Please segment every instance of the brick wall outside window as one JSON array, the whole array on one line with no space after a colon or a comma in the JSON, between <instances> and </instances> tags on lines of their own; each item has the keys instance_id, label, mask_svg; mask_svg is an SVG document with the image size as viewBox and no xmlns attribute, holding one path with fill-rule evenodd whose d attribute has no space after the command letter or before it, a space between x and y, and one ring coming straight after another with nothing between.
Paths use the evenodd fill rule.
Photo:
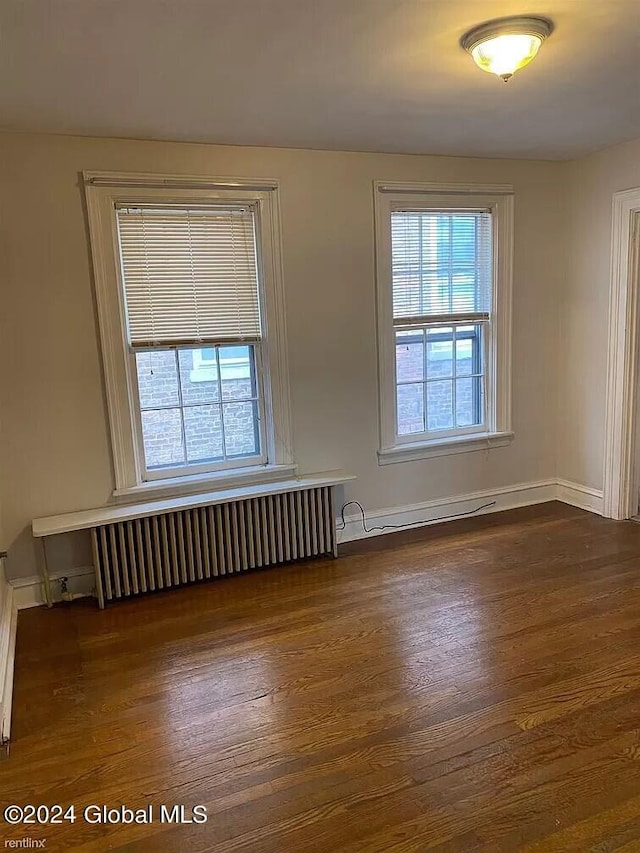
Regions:
<instances>
[{"instance_id":1,"label":"brick wall outside window","mask_svg":"<svg viewBox=\"0 0 640 853\"><path fill-rule=\"evenodd\" d=\"M188 458L194 463L222 456L222 439L220 405L220 389L217 381L192 381L191 374L194 368L191 350L179 351L180 377L177 376L174 353L170 351L158 351L139 353L137 357L139 394L142 410L143 430L147 467L183 464L182 433L177 382L180 381L184 405L184 424ZM222 395L227 455L259 454L254 432L254 403L232 401L251 395L251 379L225 379L222 383ZM154 410L158 406L170 406L170 409Z\"/></svg>"},{"instance_id":2,"label":"brick wall outside window","mask_svg":"<svg viewBox=\"0 0 640 853\"><path fill-rule=\"evenodd\" d=\"M428 385L427 415L429 430L452 428L452 399L451 364L449 360L431 361L429 368L429 379L445 378ZM420 382L413 385L399 386L397 400L397 409L398 423L402 425L402 434L422 431L424 427L422 411L423 390ZM399 344L396 348L396 368L398 376L415 378L422 375L423 367L423 351L421 346ZM472 425L474 416L473 405L473 380L465 380L459 379L456 391L456 408L459 425ZM471 358L457 360L458 375L471 370Z\"/></svg>"}]
</instances>

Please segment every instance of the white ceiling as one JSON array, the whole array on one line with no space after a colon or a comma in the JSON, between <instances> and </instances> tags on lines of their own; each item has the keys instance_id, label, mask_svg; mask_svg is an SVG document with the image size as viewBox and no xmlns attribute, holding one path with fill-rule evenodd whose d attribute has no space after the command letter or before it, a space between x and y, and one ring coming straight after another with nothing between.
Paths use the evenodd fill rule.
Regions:
<instances>
[{"instance_id":1,"label":"white ceiling","mask_svg":"<svg viewBox=\"0 0 640 853\"><path fill-rule=\"evenodd\" d=\"M336 149L551 158L571 158L640 135L640 0L344 0L2 0L0 7L0 127L7 129L142 138ZM506 84L476 68L457 42L467 29L488 19L516 13L549 16L557 27L534 63Z\"/></svg>"}]
</instances>

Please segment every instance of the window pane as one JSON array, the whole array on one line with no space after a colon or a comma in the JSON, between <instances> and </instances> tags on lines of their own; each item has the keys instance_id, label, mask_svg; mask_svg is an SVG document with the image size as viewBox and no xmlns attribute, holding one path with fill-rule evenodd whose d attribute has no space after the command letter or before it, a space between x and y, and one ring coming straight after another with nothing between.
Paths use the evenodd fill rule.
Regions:
<instances>
[{"instance_id":1,"label":"window pane","mask_svg":"<svg viewBox=\"0 0 640 853\"><path fill-rule=\"evenodd\" d=\"M396 374L398 382L421 381L424 377L424 341L422 329L417 331L404 331L396 332Z\"/></svg>"},{"instance_id":2,"label":"window pane","mask_svg":"<svg viewBox=\"0 0 640 853\"><path fill-rule=\"evenodd\" d=\"M425 428L424 419L424 411L423 384L397 385L397 429L399 435L404 435L424 432Z\"/></svg>"},{"instance_id":3,"label":"window pane","mask_svg":"<svg viewBox=\"0 0 640 853\"><path fill-rule=\"evenodd\" d=\"M455 312L464 312L473 309L476 298L476 278L473 270L458 269L452 275L452 287L451 310Z\"/></svg>"},{"instance_id":4,"label":"window pane","mask_svg":"<svg viewBox=\"0 0 640 853\"><path fill-rule=\"evenodd\" d=\"M179 405L178 385L175 352L171 350L155 350L136 353L136 364L140 403L141 409L155 408Z\"/></svg>"},{"instance_id":5,"label":"window pane","mask_svg":"<svg viewBox=\"0 0 640 853\"><path fill-rule=\"evenodd\" d=\"M219 350L220 372L222 383L222 396L223 400L249 399L255 396L255 372L253 368L253 346L221 346Z\"/></svg>"},{"instance_id":6,"label":"window pane","mask_svg":"<svg viewBox=\"0 0 640 853\"><path fill-rule=\"evenodd\" d=\"M238 456L259 454L259 448L257 406L254 402L235 402L223 404L224 429L226 452L227 456Z\"/></svg>"},{"instance_id":7,"label":"window pane","mask_svg":"<svg viewBox=\"0 0 640 853\"><path fill-rule=\"evenodd\" d=\"M453 333L451 327L443 328L429 329L427 332L427 378L431 379L452 377L453 373L453 343L452 339Z\"/></svg>"},{"instance_id":8,"label":"window pane","mask_svg":"<svg viewBox=\"0 0 640 853\"><path fill-rule=\"evenodd\" d=\"M427 383L427 408L428 430L452 429L454 425L453 410L453 404L452 381L437 381Z\"/></svg>"},{"instance_id":9,"label":"window pane","mask_svg":"<svg viewBox=\"0 0 640 853\"><path fill-rule=\"evenodd\" d=\"M180 379L183 402L187 404L207 403L218 401L220 396L215 350L214 348L193 349L189 348L180 349L178 354L180 371Z\"/></svg>"},{"instance_id":10,"label":"window pane","mask_svg":"<svg viewBox=\"0 0 640 853\"><path fill-rule=\"evenodd\" d=\"M206 460L221 460L223 456L222 426L220 409L219 405L203 405L184 408L184 421L187 457L188 462L200 462Z\"/></svg>"},{"instance_id":11,"label":"window pane","mask_svg":"<svg viewBox=\"0 0 640 853\"><path fill-rule=\"evenodd\" d=\"M182 433L181 410L177 409L149 410L141 412L144 449L147 468L152 468L185 463Z\"/></svg>"},{"instance_id":12,"label":"window pane","mask_svg":"<svg viewBox=\"0 0 640 853\"><path fill-rule=\"evenodd\" d=\"M458 379L456 383L456 421L458 427L463 427L481 423L480 386L481 379L478 377L470 378Z\"/></svg>"},{"instance_id":13,"label":"window pane","mask_svg":"<svg viewBox=\"0 0 640 853\"><path fill-rule=\"evenodd\" d=\"M456 376L462 376L481 373L482 371L481 352L482 326L465 326L456 328Z\"/></svg>"}]
</instances>

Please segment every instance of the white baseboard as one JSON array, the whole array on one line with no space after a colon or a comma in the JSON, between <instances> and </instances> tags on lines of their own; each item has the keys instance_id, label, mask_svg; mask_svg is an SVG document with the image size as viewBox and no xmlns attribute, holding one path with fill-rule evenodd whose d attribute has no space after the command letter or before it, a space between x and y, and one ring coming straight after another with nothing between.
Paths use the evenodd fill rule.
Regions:
<instances>
[{"instance_id":1,"label":"white baseboard","mask_svg":"<svg viewBox=\"0 0 640 853\"><path fill-rule=\"evenodd\" d=\"M556 499L567 504L601 515L603 514L603 491L565 480L558 479Z\"/></svg>"},{"instance_id":2,"label":"white baseboard","mask_svg":"<svg viewBox=\"0 0 640 853\"><path fill-rule=\"evenodd\" d=\"M80 567L68 570L65 574L61 572L51 576L51 591L54 602L59 602L64 600L60 590L59 578L64 576L68 578L68 590L73 598L91 596L95 594L95 575L93 567ZM42 580L38 575L21 578L16 578L11 580L14 592L16 605L18 610L42 605L46 603L43 589Z\"/></svg>"},{"instance_id":3,"label":"white baseboard","mask_svg":"<svg viewBox=\"0 0 640 853\"><path fill-rule=\"evenodd\" d=\"M338 532L338 541L342 543L392 532L398 529L426 526L459 517L468 517L496 512L556 500L602 515L603 501L602 492L588 487L562 480L549 480L522 484L490 490L481 491L407 506L366 512L366 521L368 532L363 530L361 512L351 513L346 516L344 529Z\"/></svg>"},{"instance_id":4,"label":"white baseboard","mask_svg":"<svg viewBox=\"0 0 640 853\"><path fill-rule=\"evenodd\" d=\"M5 578L4 569L4 560L0 559L0 744L8 741L10 736L13 681L17 619L17 612L13 587Z\"/></svg>"},{"instance_id":5,"label":"white baseboard","mask_svg":"<svg viewBox=\"0 0 640 853\"><path fill-rule=\"evenodd\" d=\"M426 526L459 517L486 514L549 501L556 500L556 480L541 481L482 491L400 507L380 510L366 513L368 533L363 530L361 513L357 512L345 516L345 528L338 532L338 542L346 542L393 532L398 528ZM388 525L387 529L376 529Z\"/></svg>"}]
</instances>

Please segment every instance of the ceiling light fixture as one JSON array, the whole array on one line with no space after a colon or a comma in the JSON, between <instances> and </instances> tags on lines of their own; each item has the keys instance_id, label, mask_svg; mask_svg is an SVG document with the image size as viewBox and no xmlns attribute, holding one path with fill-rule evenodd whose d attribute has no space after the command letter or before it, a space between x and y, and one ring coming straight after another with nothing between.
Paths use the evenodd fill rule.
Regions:
<instances>
[{"instance_id":1,"label":"ceiling light fixture","mask_svg":"<svg viewBox=\"0 0 640 853\"><path fill-rule=\"evenodd\" d=\"M462 47L469 52L478 66L483 70L497 75L506 83L517 70L525 66L534 59L542 43L552 31L553 25L549 19L534 17L513 17L488 22L469 31L461 40Z\"/></svg>"}]
</instances>

